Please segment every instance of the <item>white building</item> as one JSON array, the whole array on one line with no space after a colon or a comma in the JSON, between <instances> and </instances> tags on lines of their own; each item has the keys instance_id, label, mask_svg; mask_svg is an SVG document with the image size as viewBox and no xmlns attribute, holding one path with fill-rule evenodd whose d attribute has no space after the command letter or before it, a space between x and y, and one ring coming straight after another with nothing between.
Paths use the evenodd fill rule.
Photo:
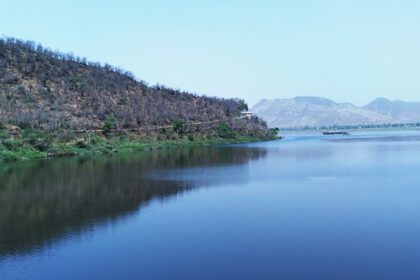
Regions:
<instances>
[{"instance_id":1,"label":"white building","mask_svg":"<svg viewBox=\"0 0 420 280\"><path fill-rule=\"evenodd\" d=\"M242 111L241 114L242 117L248 117L246 118L251 119L252 115L253 115L252 112L246 111Z\"/></svg>"}]
</instances>

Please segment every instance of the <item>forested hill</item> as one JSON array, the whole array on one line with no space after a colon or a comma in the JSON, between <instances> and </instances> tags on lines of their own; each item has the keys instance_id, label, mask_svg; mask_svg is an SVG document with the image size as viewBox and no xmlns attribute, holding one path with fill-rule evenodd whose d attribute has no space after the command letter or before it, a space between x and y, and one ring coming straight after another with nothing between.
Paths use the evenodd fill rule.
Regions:
<instances>
[{"instance_id":1,"label":"forested hill","mask_svg":"<svg viewBox=\"0 0 420 280\"><path fill-rule=\"evenodd\" d=\"M218 120L230 120L240 116L241 111L248 108L242 99L225 99L201 96L160 86L149 86L144 82L136 80L132 74L113 67L109 65L88 62L84 59L68 54L58 53L42 47L34 43L12 39L1 39L0 44L0 121L3 126L13 125L22 129L29 128L35 128L47 131L52 131L58 129L100 129L112 118L112 126L116 129L134 129L144 127L171 125L176 121L189 122L202 122ZM240 119L233 125L235 129L265 131L266 127L264 122L256 118Z\"/></svg>"}]
</instances>

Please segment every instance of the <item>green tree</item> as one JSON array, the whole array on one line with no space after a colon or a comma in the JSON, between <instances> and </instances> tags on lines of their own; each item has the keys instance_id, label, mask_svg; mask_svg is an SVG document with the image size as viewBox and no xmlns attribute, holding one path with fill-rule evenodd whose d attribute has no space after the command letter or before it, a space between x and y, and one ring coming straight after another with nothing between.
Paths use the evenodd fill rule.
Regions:
<instances>
[{"instance_id":1,"label":"green tree","mask_svg":"<svg viewBox=\"0 0 420 280\"><path fill-rule=\"evenodd\" d=\"M238 110L242 111L246 111L248 110L248 106L246 102L244 101L246 100L241 99L237 99L235 100L238 104Z\"/></svg>"},{"instance_id":2,"label":"green tree","mask_svg":"<svg viewBox=\"0 0 420 280\"><path fill-rule=\"evenodd\" d=\"M116 120L114 116L111 116L106 119L102 127L103 133L104 135L108 135L111 132L115 125Z\"/></svg>"},{"instance_id":3,"label":"green tree","mask_svg":"<svg viewBox=\"0 0 420 280\"><path fill-rule=\"evenodd\" d=\"M220 123L217 129L218 136L222 138L228 138L226 139L232 138L236 137L235 136L234 132L231 129L226 123L222 122L223 123Z\"/></svg>"},{"instance_id":4,"label":"green tree","mask_svg":"<svg viewBox=\"0 0 420 280\"><path fill-rule=\"evenodd\" d=\"M175 119L173 122L173 125L172 125L175 132L179 133L177 134L182 134L184 129L183 130L184 126L184 122L183 121L179 119Z\"/></svg>"}]
</instances>

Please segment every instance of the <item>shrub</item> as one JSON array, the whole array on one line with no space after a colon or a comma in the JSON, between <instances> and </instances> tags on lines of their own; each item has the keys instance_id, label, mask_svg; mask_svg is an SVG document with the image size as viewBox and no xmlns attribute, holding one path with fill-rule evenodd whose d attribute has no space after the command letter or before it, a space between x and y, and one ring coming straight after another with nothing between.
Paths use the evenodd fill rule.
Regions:
<instances>
[{"instance_id":1,"label":"shrub","mask_svg":"<svg viewBox=\"0 0 420 280\"><path fill-rule=\"evenodd\" d=\"M108 135L111 132L115 125L115 121L116 121L114 117L113 116L108 118L107 118L104 123L102 128L103 132L104 135Z\"/></svg>"},{"instance_id":2,"label":"shrub","mask_svg":"<svg viewBox=\"0 0 420 280\"><path fill-rule=\"evenodd\" d=\"M238 110L242 111L246 111L248 110L248 106L246 102L242 99L236 99L236 100L238 104Z\"/></svg>"},{"instance_id":3,"label":"shrub","mask_svg":"<svg viewBox=\"0 0 420 280\"><path fill-rule=\"evenodd\" d=\"M87 144L86 141L82 139L81 139L77 141L76 145L78 148L85 149L89 148L88 142Z\"/></svg>"},{"instance_id":4,"label":"shrub","mask_svg":"<svg viewBox=\"0 0 420 280\"><path fill-rule=\"evenodd\" d=\"M171 133L173 134L169 135L168 139L173 140L179 140L179 134L175 133Z\"/></svg>"},{"instance_id":5,"label":"shrub","mask_svg":"<svg viewBox=\"0 0 420 280\"><path fill-rule=\"evenodd\" d=\"M9 137L9 136L8 132L4 130L0 130L0 139L8 139Z\"/></svg>"},{"instance_id":6,"label":"shrub","mask_svg":"<svg viewBox=\"0 0 420 280\"><path fill-rule=\"evenodd\" d=\"M92 135L88 137L89 141L87 142L91 145L96 145L102 141L102 140L99 136L95 135Z\"/></svg>"},{"instance_id":7,"label":"shrub","mask_svg":"<svg viewBox=\"0 0 420 280\"><path fill-rule=\"evenodd\" d=\"M269 131L272 135L277 135L277 134L280 130L280 129L276 127L274 128L270 128Z\"/></svg>"},{"instance_id":8,"label":"shrub","mask_svg":"<svg viewBox=\"0 0 420 280\"><path fill-rule=\"evenodd\" d=\"M179 134L182 134L183 132L184 123L183 121L179 119L175 119L173 122L173 130Z\"/></svg>"},{"instance_id":9,"label":"shrub","mask_svg":"<svg viewBox=\"0 0 420 280\"><path fill-rule=\"evenodd\" d=\"M21 136L24 140L29 142L31 144L35 143L38 140L50 140L51 137L50 136L48 133L38 129L28 128L29 129L24 129Z\"/></svg>"},{"instance_id":10,"label":"shrub","mask_svg":"<svg viewBox=\"0 0 420 280\"><path fill-rule=\"evenodd\" d=\"M233 132L227 124L222 122L223 123L220 123L217 129L217 133L219 137L224 138L234 138L235 136L234 132Z\"/></svg>"},{"instance_id":11,"label":"shrub","mask_svg":"<svg viewBox=\"0 0 420 280\"><path fill-rule=\"evenodd\" d=\"M43 140L41 140L37 142L32 146L37 150L43 152L47 151L51 148L51 144L50 143Z\"/></svg>"},{"instance_id":12,"label":"shrub","mask_svg":"<svg viewBox=\"0 0 420 280\"><path fill-rule=\"evenodd\" d=\"M18 93L23 96L24 95L26 95L26 91L24 86L23 85L19 85L17 88Z\"/></svg>"},{"instance_id":13,"label":"shrub","mask_svg":"<svg viewBox=\"0 0 420 280\"><path fill-rule=\"evenodd\" d=\"M22 133L21 137L25 143L28 143L32 146L37 150L42 151L46 151L50 148L51 142L51 138L49 134L40 130L36 129L25 129Z\"/></svg>"},{"instance_id":14,"label":"shrub","mask_svg":"<svg viewBox=\"0 0 420 280\"><path fill-rule=\"evenodd\" d=\"M13 150L17 149L20 145L20 143L19 142L12 139L6 139L1 142L4 147L8 150Z\"/></svg>"}]
</instances>

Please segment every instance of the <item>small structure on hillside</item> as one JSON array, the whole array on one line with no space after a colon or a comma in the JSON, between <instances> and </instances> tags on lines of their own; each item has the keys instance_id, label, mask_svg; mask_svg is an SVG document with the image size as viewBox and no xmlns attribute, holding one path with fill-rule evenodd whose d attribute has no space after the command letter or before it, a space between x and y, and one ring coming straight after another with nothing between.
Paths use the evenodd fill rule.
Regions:
<instances>
[{"instance_id":1,"label":"small structure on hillside","mask_svg":"<svg viewBox=\"0 0 420 280\"><path fill-rule=\"evenodd\" d=\"M242 117L248 117L246 118L251 119L252 115L253 115L252 112L246 111L242 111L241 114Z\"/></svg>"}]
</instances>

